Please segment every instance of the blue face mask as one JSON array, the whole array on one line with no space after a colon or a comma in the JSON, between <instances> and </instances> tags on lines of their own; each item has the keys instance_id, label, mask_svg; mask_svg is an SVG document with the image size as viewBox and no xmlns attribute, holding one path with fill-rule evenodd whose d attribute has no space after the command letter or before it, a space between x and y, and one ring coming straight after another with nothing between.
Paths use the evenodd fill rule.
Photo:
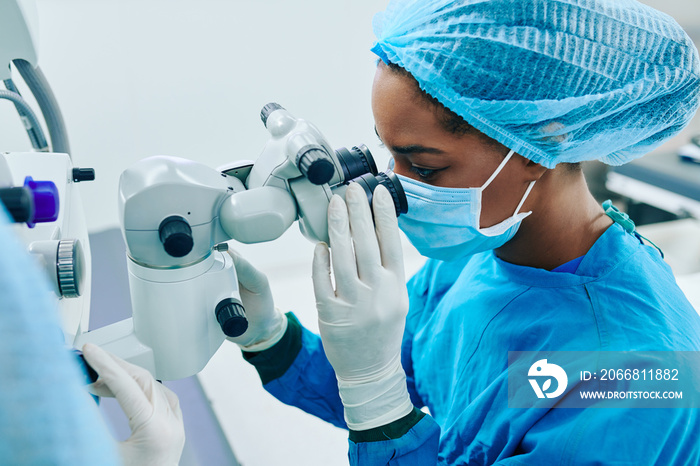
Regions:
<instances>
[{"instance_id":1,"label":"blue face mask","mask_svg":"<svg viewBox=\"0 0 700 466\"><path fill-rule=\"evenodd\" d=\"M482 192L494 179L513 155L515 151L511 151L483 186L476 188L451 188L435 187L397 174L408 199L408 212L398 217L399 226L421 254L427 257L447 261L461 259L477 253L498 248L511 239L517 232L520 222L532 212L518 213L534 185L535 181L530 183L523 197L512 216L497 224L487 228L480 228L480 221L482 206Z\"/></svg>"}]
</instances>

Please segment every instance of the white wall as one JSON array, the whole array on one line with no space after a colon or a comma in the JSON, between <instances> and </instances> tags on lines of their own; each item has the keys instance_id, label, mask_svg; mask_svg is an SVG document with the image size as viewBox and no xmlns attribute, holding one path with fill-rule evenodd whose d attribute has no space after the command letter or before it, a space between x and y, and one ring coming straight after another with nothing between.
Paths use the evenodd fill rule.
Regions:
<instances>
[{"instance_id":1,"label":"white wall","mask_svg":"<svg viewBox=\"0 0 700 466\"><path fill-rule=\"evenodd\" d=\"M39 59L63 110L76 164L96 167L98 182L83 188L91 230L117 225L116 206L117 179L122 170L141 158L158 154L181 156L215 166L231 160L256 158L267 137L258 115L263 104L276 100L295 114L316 123L335 146L375 142L369 100L375 59L369 51L373 41L370 24L371 15L384 5L382 0L221 1L151 0L37 0L40 26ZM27 149L27 142L11 105L2 105L0 132L3 150Z\"/></svg>"}]
</instances>

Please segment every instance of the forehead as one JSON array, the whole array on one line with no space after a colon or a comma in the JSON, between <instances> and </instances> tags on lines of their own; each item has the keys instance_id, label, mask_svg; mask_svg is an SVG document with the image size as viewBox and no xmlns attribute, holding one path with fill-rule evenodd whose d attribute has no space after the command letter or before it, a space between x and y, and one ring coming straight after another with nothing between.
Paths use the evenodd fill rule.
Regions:
<instances>
[{"instance_id":1,"label":"forehead","mask_svg":"<svg viewBox=\"0 0 700 466\"><path fill-rule=\"evenodd\" d=\"M424 94L421 90L417 81L406 71L401 68L395 67L391 67L380 61L376 69L372 90L373 99L376 98L389 99L397 103L402 103L421 104L427 107L433 106L428 96Z\"/></svg>"},{"instance_id":2,"label":"forehead","mask_svg":"<svg viewBox=\"0 0 700 466\"><path fill-rule=\"evenodd\" d=\"M435 105L423 94L415 80L410 75L395 71L382 63L377 68L372 89L372 107L376 125L381 137L386 137L382 132L399 133L412 133L417 129L426 130L443 130L438 117L440 109Z\"/></svg>"}]
</instances>

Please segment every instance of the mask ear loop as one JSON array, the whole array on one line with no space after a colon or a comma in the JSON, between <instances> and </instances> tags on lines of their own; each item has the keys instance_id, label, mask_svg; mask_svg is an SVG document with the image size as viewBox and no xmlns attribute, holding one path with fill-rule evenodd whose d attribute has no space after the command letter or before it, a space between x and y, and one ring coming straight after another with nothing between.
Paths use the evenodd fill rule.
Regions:
<instances>
[{"instance_id":1,"label":"mask ear loop","mask_svg":"<svg viewBox=\"0 0 700 466\"><path fill-rule=\"evenodd\" d=\"M506 163L511 159L515 152L511 149L507 155L494 172L487 180L481 188L482 192L489 185L502 170ZM517 215L522 206L526 200L535 184L536 180L533 180L529 185L523 197L518 205L515 210L513 217ZM531 213L529 211L528 215Z\"/></svg>"},{"instance_id":2,"label":"mask ear loop","mask_svg":"<svg viewBox=\"0 0 700 466\"><path fill-rule=\"evenodd\" d=\"M502 170L506 163L511 159L514 154L514 150L510 150L510 151L494 172L487 180L482 186L481 189L482 191L487 188L490 184L495 178Z\"/></svg>"},{"instance_id":3,"label":"mask ear loop","mask_svg":"<svg viewBox=\"0 0 700 466\"><path fill-rule=\"evenodd\" d=\"M523 197L520 202L516 208L514 213L513 216L516 216L520 210L527 198L535 184L536 180L534 180L530 182L528 187ZM527 213L528 216L531 212L531 211Z\"/></svg>"}]
</instances>

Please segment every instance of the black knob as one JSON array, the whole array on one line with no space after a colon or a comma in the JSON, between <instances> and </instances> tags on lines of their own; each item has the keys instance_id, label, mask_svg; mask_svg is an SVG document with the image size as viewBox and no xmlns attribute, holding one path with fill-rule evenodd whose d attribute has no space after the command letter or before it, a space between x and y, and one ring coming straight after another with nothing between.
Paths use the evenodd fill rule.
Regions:
<instances>
[{"instance_id":1,"label":"black knob","mask_svg":"<svg viewBox=\"0 0 700 466\"><path fill-rule=\"evenodd\" d=\"M73 168L72 172L73 182L94 181L95 179L95 170L92 168Z\"/></svg>"},{"instance_id":2,"label":"black knob","mask_svg":"<svg viewBox=\"0 0 700 466\"><path fill-rule=\"evenodd\" d=\"M88 384L96 382L99 377L98 373L88 364L83 355L82 352L78 352L77 350L74 350L74 354L78 362L80 367L82 368L85 375L85 383Z\"/></svg>"},{"instance_id":3,"label":"black knob","mask_svg":"<svg viewBox=\"0 0 700 466\"><path fill-rule=\"evenodd\" d=\"M0 188L0 199L5 206L15 223L22 223L32 220L34 216L34 205L32 192L28 189L24 187L12 187L8 188Z\"/></svg>"},{"instance_id":4,"label":"black knob","mask_svg":"<svg viewBox=\"0 0 700 466\"><path fill-rule=\"evenodd\" d=\"M276 103L272 102L273 103L269 103L263 107L260 114L263 124L266 125L267 120L270 114L277 110L281 109L285 109L282 106Z\"/></svg>"},{"instance_id":5,"label":"black knob","mask_svg":"<svg viewBox=\"0 0 700 466\"><path fill-rule=\"evenodd\" d=\"M298 165L299 169L307 178L312 183L316 185L322 185L329 182L332 178L335 171L333 163L327 158L327 154L323 151L319 149L310 149L298 157Z\"/></svg>"},{"instance_id":6,"label":"black knob","mask_svg":"<svg viewBox=\"0 0 700 466\"><path fill-rule=\"evenodd\" d=\"M191 228L188 222L184 218L177 216L171 216L162 221L159 227L159 231L160 239L163 244L165 250L170 256L177 257L182 257L190 253L193 248L194 243Z\"/></svg>"},{"instance_id":7,"label":"black knob","mask_svg":"<svg viewBox=\"0 0 700 466\"><path fill-rule=\"evenodd\" d=\"M218 303L215 311L216 317L225 335L229 337L237 337L245 333L248 327L248 322L245 316L245 311L240 301L233 298L226 298Z\"/></svg>"}]
</instances>

